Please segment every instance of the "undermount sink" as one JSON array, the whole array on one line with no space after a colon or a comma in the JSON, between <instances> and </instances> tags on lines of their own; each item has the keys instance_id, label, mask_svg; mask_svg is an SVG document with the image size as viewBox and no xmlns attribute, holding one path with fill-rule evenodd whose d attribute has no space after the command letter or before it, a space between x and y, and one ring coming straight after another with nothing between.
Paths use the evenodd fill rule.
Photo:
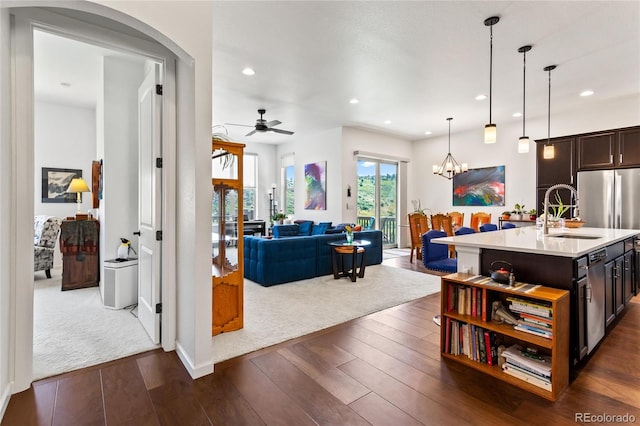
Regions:
<instances>
[{"instance_id":1,"label":"undermount sink","mask_svg":"<svg viewBox=\"0 0 640 426\"><path fill-rule=\"evenodd\" d=\"M597 236L588 235L570 234L556 234L554 235L550 235L547 237L558 238L579 239L592 240L601 238L603 237Z\"/></svg>"}]
</instances>

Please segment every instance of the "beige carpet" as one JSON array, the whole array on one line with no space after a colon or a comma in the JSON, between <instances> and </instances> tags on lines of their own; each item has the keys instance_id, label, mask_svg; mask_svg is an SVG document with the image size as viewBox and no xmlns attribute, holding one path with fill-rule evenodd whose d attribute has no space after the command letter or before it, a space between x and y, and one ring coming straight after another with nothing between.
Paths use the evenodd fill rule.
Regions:
<instances>
[{"instance_id":1,"label":"beige carpet","mask_svg":"<svg viewBox=\"0 0 640 426\"><path fill-rule=\"evenodd\" d=\"M221 334L212 338L214 363L222 361L322 329L440 291L440 277L384 265L375 265L366 268L365 277L354 283L346 278L336 280L330 275L268 287L264 287L245 279L244 294L244 328L237 331Z\"/></svg>"},{"instance_id":2,"label":"beige carpet","mask_svg":"<svg viewBox=\"0 0 640 426\"><path fill-rule=\"evenodd\" d=\"M34 314L33 380L39 379L135 354L156 348L134 315L128 309L114 310L103 307L98 287L65 291L61 292L61 269L53 269L51 279L46 279L43 272L35 272Z\"/></svg>"}]
</instances>

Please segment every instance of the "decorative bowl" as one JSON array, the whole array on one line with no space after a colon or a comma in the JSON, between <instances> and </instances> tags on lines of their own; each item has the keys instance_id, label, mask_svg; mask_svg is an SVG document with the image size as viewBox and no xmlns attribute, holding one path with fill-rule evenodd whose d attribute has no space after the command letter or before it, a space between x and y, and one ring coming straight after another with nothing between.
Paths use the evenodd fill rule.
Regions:
<instances>
[{"instance_id":1,"label":"decorative bowl","mask_svg":"<svg viewBox=\"0 0 640 426\"><path fill-rule=\"evenodd\" d=\"M578 220L566 220L565 223L565 227L568 228L578 228L582 227L585 223L584 221Z\"/></svg>"}]
</instances>

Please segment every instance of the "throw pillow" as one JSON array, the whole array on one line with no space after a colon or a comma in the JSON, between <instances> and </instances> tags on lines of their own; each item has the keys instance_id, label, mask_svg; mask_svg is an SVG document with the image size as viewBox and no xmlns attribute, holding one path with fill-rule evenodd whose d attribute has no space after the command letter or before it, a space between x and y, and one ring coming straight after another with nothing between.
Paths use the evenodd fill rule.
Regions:
<instances>
[{"instance_id":1,"label":"throw pillow","mask_svg":"<svg viewBox=\"0 0 640 426\"><path fill-rule=\"evenodd\" d=\"M322 223L321 221L321 223L317 225L315 223L312 227L311 235L320 235L326 233L326 232L329 227L329 223L326 222Z\"/></svg>"},{"instance_id":2,"label":"throw pillow","mask_svg":"<svg viewBox=\"0 0 640 426\"><path fill-rule=\"evenodd\" d=\"M275 225L273 228L273 234L274 238L289 237L296 236L298 235L299 225L295 224L290 225Z\"/></svg>"},{"instance_id":3,"label":"throw pillow","mask_svg":"<svg viewBox=\"0 0 640 426\"><path fill-rule=\"evenodd\" d=\"M298 235L301 236L307 236L311 235L313 222L311 221L306 221L304 222L299 222L298 225Z\"/></svg>"}]
</instances>

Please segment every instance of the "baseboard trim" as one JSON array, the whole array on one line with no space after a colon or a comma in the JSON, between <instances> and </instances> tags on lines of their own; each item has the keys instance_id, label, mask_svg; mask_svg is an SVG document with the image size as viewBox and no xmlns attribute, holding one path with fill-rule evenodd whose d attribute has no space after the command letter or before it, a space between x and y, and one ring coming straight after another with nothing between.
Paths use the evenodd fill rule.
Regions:
<instances>
[{"instance_id":1,"label":"baseboard trim","mask_svg":"<svg viewBox=\"0 0 640 426\"><path fill-rule=\"evenodd\" d=\"M5 388L2 394L0 402L0 421L2 420L6 411L11 395L11 383L8 383Z\"/></svg>"},{"instance_id":2,"label":"baseboard trim","mask_svg":"<svg viewBox=\"0 0 640 426\"><path fill-rule=\"evenodd\" d=\"M198 366L194 365L191 359L180 343L176 341L176 352L185 367L193 379L196 379L207 375L213 373L213 362L212 358L209 362L202 363Z\"/></svg>"}]
</instances>

